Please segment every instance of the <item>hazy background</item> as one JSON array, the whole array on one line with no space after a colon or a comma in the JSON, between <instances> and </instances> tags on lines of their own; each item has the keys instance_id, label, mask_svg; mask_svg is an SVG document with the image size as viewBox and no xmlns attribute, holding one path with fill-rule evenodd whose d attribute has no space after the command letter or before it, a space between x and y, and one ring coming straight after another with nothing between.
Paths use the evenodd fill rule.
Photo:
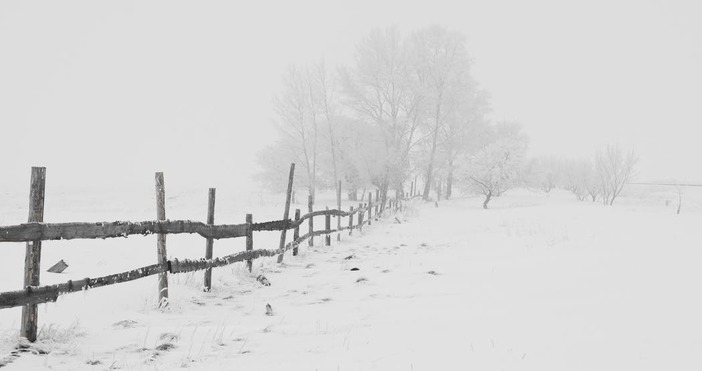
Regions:
<instances>
[{"instance_id":1,"label":"hazy background","mask_svg":"<svg viewBox=\"0 0 702 371\"><path fill-rule=\"evenodd\" d=\"M474 76L492 94L493 118L520 121L530 138L530 155L591 156L597 146L615 142L640 154L639 180L672 179L702 182L702 166L693 161L702 158L702 148L698 145L702 115L702 27L699 21L701 7L697 1L599 1L577 2L551 1L463 1L459 8L454 1L413 2L375 1L270 1L244 5L230 1L74 1L0 2L0 128L1 190L27 187L31 166L47 166L49 186L152 184L154 171L165 171L167 183L187 183L197 187L224 186L249 187L250 175L257 172L253 154L274 136L272 101L288 64L324 61L331 67L349 60L358 41L373 27L398 26L404 33L435 23L465 33L474 62Z\"/></svg>"}]
</instances>

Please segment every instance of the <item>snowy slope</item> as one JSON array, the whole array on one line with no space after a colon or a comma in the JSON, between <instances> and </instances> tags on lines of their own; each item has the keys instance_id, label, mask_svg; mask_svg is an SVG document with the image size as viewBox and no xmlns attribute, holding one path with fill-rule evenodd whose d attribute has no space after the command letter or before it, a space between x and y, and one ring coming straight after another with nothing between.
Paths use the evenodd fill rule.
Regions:
<instances>
[{"instance_id":1,"label":"snowy slope","mask_svg":"<svg viewBox=\"0 0 702 371\"><path fill-rule=\"evenodd\" d=\"M299 257L288 256L281 267L272 259L258 260L252 275L238 264L214 270L214 292L200 292L202 273L171 275L171 309L163 313L154 309L155 278L61 297L57 303L40 306L40 325L45 325L38 348L52 351L47 355L25 354L9 363L7 370L53 369L58 370L166 370L184 368L196 370L578 370L696 370L702 368L702 299L699 288L702 281L699 217L702 211L693 209L678 215L657 201L633 196L612 207L576 202L570 194L554 192L550 195L517 190L493 202L493 209L481 210L480 200L470 198L441 203L438 207L417 203L401 216L402 224L386 219L333 246L303 247ZM15 340L19 310L1 310L3 357ZM257 273L264 273L273 284L264 288L254 279ZM153 251L153 240L143 242L148 258ZM104 261L101 273L120 270ZM273 316L266 315L266 303L273 307ZM121 240L113 247L137 244ZM196 238L198 253L204 243ZM44 272L43 283L52 279Z\"/></svg>"}]
</instances>

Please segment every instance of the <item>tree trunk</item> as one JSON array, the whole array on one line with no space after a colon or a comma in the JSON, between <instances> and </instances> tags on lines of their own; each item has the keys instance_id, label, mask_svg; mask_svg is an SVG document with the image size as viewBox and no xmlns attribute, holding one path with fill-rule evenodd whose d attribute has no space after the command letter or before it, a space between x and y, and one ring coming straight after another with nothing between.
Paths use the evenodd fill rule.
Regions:
<instances>
[{"instance_id":1,"label":"tree trunk","mask_svg":"<svg viewBox=\"0 0 702 371\"><path fill-rule=\"evenodd\" d=\"M422 197L425 201L429 199L429 195L431 188L431 182L433 170L433 166L434 148L432 148L432 152L430 156L430 162L427 168L427 170L425 178L427 180L425 183L423 192Z\"/></svg>"},{"instance_id":2,"label":"tree trunk","mask_svg":"<svg viewBox=\"0 0 702 371\"><path fill-rule=\"evenodd\" d=\"M483 209L488 209L488 204L492 197L492 193L490 192L487 193L486 198L483 203Z\"/></svg>"},{"instance_id":3,"label":"tree trunk","mask_svg":"<svg viewBox=\"0 0 702 371\"><path fill-rule=\"evenodd\" d=\"M404 188L401 182L398 182L398 183L395 188L395 198L404 198Z\"/></svg>"},{"instance_id":4,"label":"tree trunk","mask_svg":"<svg viewBox=\"0 0 702 371\"><path fill-rule=\"evenodd\" d=\"M447 178L446 189L446 194L445 199L448 200L450 199L452 195L453 175L453 170L451 169L451 165L449 165L449 170Z\"/></svg>"},{"instance_id":5,"label":"tree trunk","mask_svg":"<svg viewBox=\"0 0 702 371\"><path fill-rule=\"evenodd\" d=\"M423 199L428 201L431 184L431 180L433 175L433 166L435 158L436 152L437 143L439 131L441 114L442 98L442 92L440 88L436 104L434 122L435 124L433 132L432 144L429 162L427 169L426 178L427 181L424 188Z\"/></svg>"},{"instance_id":6,"label":"tree trunk","mask_svg":"<svg viewBox=\"0 0 702 371\"><path fill-rule=\"evenodd\" d=\"M310 186L308 187L309 195L311 198L313 204L316 203L315 194L315 188L314 186Z\"/></svg>"},{"instance_id":7,"label":"tree trunk","mask_svg":"<svg viewBox=\"0 0 702 371\"><path fill-rule=\"evenodd\" d=\"M418 190L418 174L415 174L414 181L414 188L413 193L409 196L411 197L409 198L414 197Z\"/></svg>"}]
</instances>

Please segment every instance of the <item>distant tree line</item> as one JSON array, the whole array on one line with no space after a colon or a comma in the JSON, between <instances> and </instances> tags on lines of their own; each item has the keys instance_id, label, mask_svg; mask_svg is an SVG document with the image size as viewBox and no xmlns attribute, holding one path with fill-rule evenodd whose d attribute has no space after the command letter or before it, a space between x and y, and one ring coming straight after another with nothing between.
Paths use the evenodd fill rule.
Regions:
<instances>
[{"instance_id":1,"label":"distant tree line","mask_svg":"<svg viewBox=\"0 0 702 371\"><path fill-rule=\"evenodd\" d=\"M317 190L332 188L341 180L350 200L359 200L367 190L378 189L383 197L393 190L396 194L406 194L412 182L423 185L418 189L425 200L433 199L432 189L437 197L451 198L456 186L481 193L486 196L485 207L492 197L497 197L515 182L526 150L526 139L517 123L491 123L488 118L490 111L489 96L472 77L471 60L463 34L437 26L431 26L403 36L396 28L374 29L357 44L353 63L330 70L324 63L290 66L284 78L282 91L273 99L277 117L275 124L280 137L257 156L262 169L257 178L272 189L282 189L286 179L286 168L291 161L300 167L295 184L306 187L313 198Z\"/></svg>"},{"instance_id":2,"label":"distant tree line","mask_svg":"<svg viewBox=\"0 0 702 371\"><path fill-rule=\"evenodd\" d=\"M527 185L539 188L546 192L550 192L553 188L559 188L571 191L580 201L589 200L593 202L600 202L606 205L612 205L622 192L626 184L632 180L635 175L635 167L638 161L636 154L632 151L627 152L615 145L608 145L596 151L592 159L564 159L554 156L546 156L530 160L525 166L524 180Z\"/></svg>"},{"instance_id":3,"label":"distant tree line","mask_svg":"<svg viewBox=\"0 0 702 371\"><path fill-rule=\"evenodd\" d=\"M352 64L330 68L323 63L290 66L284 76L281 90L274 98L278 138L257 155L261 172L256 177L268 188L278 190L285 189L289 162L298 164L295 182L297 187L306 187L313 200L318 189L333 189L340 180L350 200L364 199L366 191L379 190L383 199L391 192L406 196L412 183L424 200L452 198L455 188L484 196L483 207L487 208L490 201L515 186L538 187L549 193L554 188L569 189L581 200L589 199L611 205L631 178L636 160L634 153L624 153L617 145L600 149L590 160L565 160L552 156L526 160L528 139L517 122L492 122L489 95L472 76L472 63L463 34L437 26L431 26L403 36L396 28L374 29L357 43Z\"/></svg>"}]
</instances>

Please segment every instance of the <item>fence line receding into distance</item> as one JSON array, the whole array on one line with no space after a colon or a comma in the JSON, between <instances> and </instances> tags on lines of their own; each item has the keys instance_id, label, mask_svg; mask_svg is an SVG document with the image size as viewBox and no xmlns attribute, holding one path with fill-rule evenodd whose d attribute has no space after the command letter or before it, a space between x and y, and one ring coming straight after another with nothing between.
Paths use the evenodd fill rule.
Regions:
<instances>
[{"instance_id":1,"label":"fence line receding into distance","mask_svg":"<svg viewBox=\"0 0 702 371\"><path fill-rule=\"evenodd\" d=\"M157 220L137 222L124 221L87 223L83 222L57 223L43 223L46 169L42 167L32 167L30 198L30 211L27 223L9 226L0 226L0 242L26 242L24 289L0 293L0 309L23 306L20 335L33 343L37 338L37 304L56 301L59 295L131 281L153 275L159 275L159 306L168 306L168 274L205 270L204 283L205 290L211 290L211 269L245 261L250 272L253 260L262 257L278 256L278 262L282 261L284 252L292 249L294 257L298 252L298 247L307 239L312 247L314 236L326 236L324 245L331 245L331 236L344 230L361 229L364 224L370 225L374 213L376 220L386 211L395 212L402 209L403 201L400 197L378 201L378 193L374 203L369 193L368 203L346 211L340 210L341 183L336 189L338 209L329 209L314 211L311 196L308 203L308 214L300 215L300 209L295 210L294 220L289 219L290 198L295 164L291 165L283 220L253 223L252 214L246 214L246 222L242 224L214 224L215 189L209 189L207 223L188 220L167 220L165 213L165 187L162 173L156 173ZM49 240L102 239L157 234L157 260L154 264L119 273L50 285L40 286L40 274L41 242ZM189 259L167 259L166 234L199 234L206 239L205 258L197 260ZM246 237L246 247L244 251L216 258L211 257L214 240L234 238ZM275 249L253 249L253 233L258 231L281 231L280 245ZM317 216L325 216L325 229L313 230L313 218ZM300 236L300 228L306 221L309 227L306 234ZM286 230L293 230L293 240L286 243ZM336 228L331 228L331 217L338 217ZM349 217L348 225L342 226L341 217ZM354 224L354 215L358 215L358 223ZM363 220L367 211L369 219Z\"/></svg>"}]
</instances>

